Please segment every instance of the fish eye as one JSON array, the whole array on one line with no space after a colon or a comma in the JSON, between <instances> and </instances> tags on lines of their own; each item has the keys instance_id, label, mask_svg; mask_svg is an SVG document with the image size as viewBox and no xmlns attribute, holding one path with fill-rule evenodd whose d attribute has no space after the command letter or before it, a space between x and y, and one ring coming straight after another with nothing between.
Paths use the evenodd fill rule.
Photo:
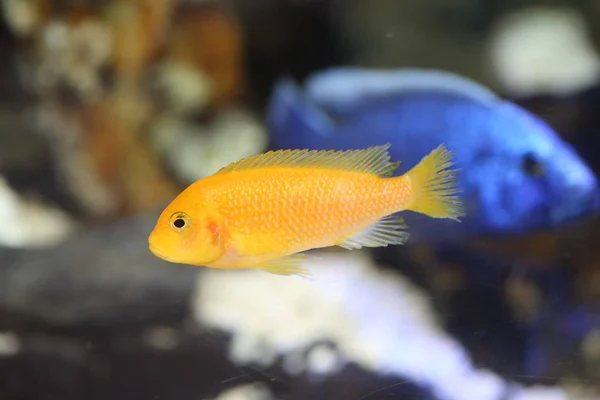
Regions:
<instances>
[{"instance_id":1,"label":"fish eye","mask_svg":"<svg viewBox=\"0 0 600 400\"><path fill-rule=\"evenodd\" d=\"M530 175L535 176L540 176L544 174L545 170L544 165L540 162L531 154L526 154L523 159L522 163L522 167L525 172Z\"/></svg>"},{"instance_id":2,"label":"fish eye","mask_svg":"<svg viewBox=\"0 0 600 400\"><path fill-rule=\"evenodd\" d=\"M172 229L177 232L182 232L186 230L189 226L191 221L190 220L190 219L185 213L181 212L175 212L170 218L169 222Z\"/></svg>"}]
</instances>

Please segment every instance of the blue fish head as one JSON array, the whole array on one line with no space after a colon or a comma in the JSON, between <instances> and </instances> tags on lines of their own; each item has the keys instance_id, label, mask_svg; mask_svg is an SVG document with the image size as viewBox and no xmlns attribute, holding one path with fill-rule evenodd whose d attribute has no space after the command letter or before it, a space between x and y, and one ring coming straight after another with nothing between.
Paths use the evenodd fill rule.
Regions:
<instances>
[{"instance_id":1,"label":"blue fish head","mask_svg":"<svg viewBox=\"0 0 600 400\"><path fill-rule=\"evenodd\" d=\"M493 123L488 127L491 131L485 149L481 149L471 164L472 171L462 176L471 182L466 183L479 198L473 204L482 207L481 216L486 219L486 224L497 232L505 232L524 231L557 227L576 219L590 214L598 209L599 202L597 177L571 146L565 142L542 120L513 104L508 102L501 102L495 109L496 117L491 119Z\"/></svg>"}]
</instances>

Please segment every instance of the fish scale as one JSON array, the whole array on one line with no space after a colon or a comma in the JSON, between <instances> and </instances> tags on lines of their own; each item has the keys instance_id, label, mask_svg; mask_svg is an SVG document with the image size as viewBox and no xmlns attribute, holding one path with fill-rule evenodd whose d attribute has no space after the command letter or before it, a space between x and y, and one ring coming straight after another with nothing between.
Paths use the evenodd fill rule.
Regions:
<instances>
[{"instance_id":1,"label":"fish scale","mask_svg":"<svg viewBox=\"0 0 600 400\"><path fill-rule=\"evenodd\" d=\"M262 171L242 172L239 180L232 184L223 183L215 196L215 201L221 204L220 212L226 220L238 250L248 256L253 256L275 252L287 254L313 248L326 247L337 241L349 232L371 224L391 211L403 208L409 203L408 184L399 185L370 174L314 168L280 168L267 175ZM232 206L223 201L233 191L250 195L240 197L240 202Z\"/></svg>"}]
</instances>

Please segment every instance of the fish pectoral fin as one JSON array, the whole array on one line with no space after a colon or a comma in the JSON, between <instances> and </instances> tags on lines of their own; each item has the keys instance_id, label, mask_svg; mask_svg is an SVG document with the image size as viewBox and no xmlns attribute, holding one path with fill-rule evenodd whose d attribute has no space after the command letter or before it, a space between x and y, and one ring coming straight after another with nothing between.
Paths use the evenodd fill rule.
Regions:
<instances>
[{"instance_id":1,"label":"fish pectoral fin","mask_svg":"<svg viewBox=\"0 0 600 400\"><path fill-rule=\"evenodd\" d=\"M295 275L306 278L311 279L312 275L308 269L302 265L303 261L309 258L303 254L294 254L282 258L266 262L258 267L262 271L278 275L289 275L287 276Z\"/></svg>"},{"instance_id":2,"label":"fish pectoral fin","mask_svg":"<svg viewBox=\"0 0 600 400\"><path fill-rule=\"evenodd\" d=\"M394 214L392 214L382 218L376 222L351 235L346 237L337 245L350 250L357 249L364 247L384 247L393 244L404 244L410 238L410 234L406 231L407 227L403 219Z\"/></svg>"}]
</instances>

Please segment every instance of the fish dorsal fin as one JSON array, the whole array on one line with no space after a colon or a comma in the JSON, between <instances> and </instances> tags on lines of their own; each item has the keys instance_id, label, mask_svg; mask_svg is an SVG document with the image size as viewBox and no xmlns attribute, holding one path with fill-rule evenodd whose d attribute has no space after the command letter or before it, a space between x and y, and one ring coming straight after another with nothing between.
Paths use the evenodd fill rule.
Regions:
<instances>
[{"instance_id":1,"label":"fish dorsal fin","mask_svg":"<svg viewBox=\"0 0 600 400\"><path fill-rule=\"evenodd\" d=\"M332 107L343 105L350 106L366 99L376 98L402 94L423 92L434 93L440 93L445 92L462 98L466 98L479 103L489 105L494 104L500 100L495 93L483 85L471 79L446 71L431 69L402 68L398 69L375 69L355 67L340 67L323 70L314 74L307 80L305 85L308 95L315 101L325 106Z\"/></svg>"},{"instance_id":2,"label":"fish dorsal fin","mask_svg":"<svg viewBox=\"0 0 600 400\"><path fill-rule=\"evenodd\" d=\"M353 234L342 239L338 246L349 250L358 249L365 247L383 247L396 244L404 244L410 238L410 234L406 231L407 227L404 223L404 220L395 214L391 214L382 218L374 223Z\"/></svg>"},{"instance_id":3,"label":"fish dorsal fin","mask_svg":"<svg viewBox=\"0 0 600 400\"><path fill-rule=\"evenodd\" d=\"M336 169L373 174L380 176L389 176L398 166L400 162L390 162L390 156L388 150L390 143L380 146L373 146L365 149L343 150L311 150L305 149L299 150L281 150L271 151L246 158L222 168L216 174L222 174L247 169L253 169L273 167L318 168Z\"/></svg>"}]
</instances>

